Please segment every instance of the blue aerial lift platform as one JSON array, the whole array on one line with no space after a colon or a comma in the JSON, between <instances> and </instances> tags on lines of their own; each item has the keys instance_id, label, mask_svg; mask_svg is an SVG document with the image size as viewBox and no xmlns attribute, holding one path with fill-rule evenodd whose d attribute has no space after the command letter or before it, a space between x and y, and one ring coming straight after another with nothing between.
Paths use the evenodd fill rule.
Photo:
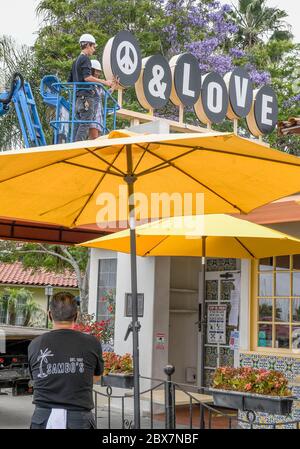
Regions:
<instances>
[{"instance_id":1,"label":"blue aerial lift platform","mask_svg":"<svg viewBox=\"0 0 300 449\"><path fill-rule=\"evenodd\" d=\"M100 126L102 135L106 134L111 130L116 129L116 113L120 108L117 102L113 97L110 91L105 89L101 83L63 83L54 75L47 75L42 80L40 86L40 93L44 102L51 110L54 118L49 122L53 130L53 144L74 142L76 127L81 123L91 124L96 123ZM47 144L35 101L29 82L24 81L22 74L14 73L11 86L9 91L0 93L0 117L9 113L13 104L17 116L24 143L25 148L42 146ZM96 87L98 90L102 107L102 113L99 121L93 120L86 121L78 120L75 113L77 90L88 90Z\"/></svg>"}]
</instances>

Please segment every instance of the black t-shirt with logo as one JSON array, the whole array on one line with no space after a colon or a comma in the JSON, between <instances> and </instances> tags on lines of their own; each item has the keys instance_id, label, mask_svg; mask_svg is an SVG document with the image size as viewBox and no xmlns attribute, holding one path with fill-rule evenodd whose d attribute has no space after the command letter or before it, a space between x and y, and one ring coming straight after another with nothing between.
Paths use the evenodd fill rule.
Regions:
<instances>
[{"instance_id":1,"label":"black t-shirt with logo","mask_svg":"<svg viewBox=\"0 0 300 449\"><path fill-rule=\"evenodd\" d=\"M98 376L103 374L104 364L102 357L102 348L100 342L93 336L85 334L81 332L70 329L62 329L48 332L34 339L29 345L28 350L29 369L33 383L34 392L33 403L41 407L52 408L64 408L68 410L90 410L94 408L92 389L93 389L93 376Z\"/></svg>"}]
</instances>

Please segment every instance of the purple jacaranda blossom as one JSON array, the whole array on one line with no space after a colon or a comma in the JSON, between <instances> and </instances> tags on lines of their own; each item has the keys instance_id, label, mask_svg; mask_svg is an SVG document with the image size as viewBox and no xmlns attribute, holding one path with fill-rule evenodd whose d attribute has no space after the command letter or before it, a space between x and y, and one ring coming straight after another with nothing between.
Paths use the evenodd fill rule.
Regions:
<instances>
[{"instance_id":1,"label":"purple jacaranda blossom","mask_svg":"<svg viewBox=\"0 0 300 449\"><path fill-rule=\"evenodd\" d=\"M266 85L264 84L269 84L271 81L271 76L269 72L261 71L254 69L253 69L249 71L249 75L252 82L259 86Z\"/></svg>"},{"instance_id":2,"label":"purple jacaranda blossom","mask_svg":"<svg viewBox=\"0 0 300 449\"><path fill-rule=\"evenodd\" d=\"M299 102L300 102L300 93L296 95L283 102L283 107L285 108L289 108L293 106Z\"/></svg>"},{"instance_id":3,"label":"purple jacaranda blossom","mask_svg":"<svg viewBox=\"0 0 300 449\"><path fill-rule=\"evenodd\" d=\"M246 54L244 50L233 47L229 51L230 56L232 56L232 57L237 59L240 58L244 57Z\"/></svg>"},{"instance_id":4,"label":"purple jacaranda blossom","mask_svg":"<svg viewBox=\"0 0 300 449\"><path fill-rule=\"evenodd\" d=\"M223 4L221 8L224 13L228 13L232 11L232 6L228 4Z\"/></svg>"},{"instance_id":5,"label":"purple jacaranda blossom","mask_svg":"<svg viewBox=\"0 0 300 449\"><path fill-rule=\"evenodd\" d=\"M216 71L218 73L223 76L228 72L232 70L233 70L233 66L232 59L230 56L224 55L212 55L208 57L208 62L212 71Z\"/></svg>"}]
</instances>

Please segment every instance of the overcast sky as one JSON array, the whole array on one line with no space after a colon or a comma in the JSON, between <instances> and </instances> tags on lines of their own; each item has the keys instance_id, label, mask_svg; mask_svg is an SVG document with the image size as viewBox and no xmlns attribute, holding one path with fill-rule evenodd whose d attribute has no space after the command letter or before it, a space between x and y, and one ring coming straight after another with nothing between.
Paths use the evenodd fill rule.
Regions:
<instances>
[{"instance_id":1,"label":"overcast sky","mask_svg":"<svg viewBox=\"0 0 300 449\"><path fill-rule=\"evenodd\" d=\"M0 0L0 35L4 34L13 36L17 40L19 44L23 44L32 45L36 38L36 32L39 26L39 21L35 14L35 9L40 0ZM295 40L300 42L300 27L299 23L300 11L300 0L268 0L268 4L271 6L275 6L284 9L288 12L289 16L287 20L292 26L292 31L295 36ZM237 3L237 0L221 0L222 3Z\"/></svg>"}]
</instances>

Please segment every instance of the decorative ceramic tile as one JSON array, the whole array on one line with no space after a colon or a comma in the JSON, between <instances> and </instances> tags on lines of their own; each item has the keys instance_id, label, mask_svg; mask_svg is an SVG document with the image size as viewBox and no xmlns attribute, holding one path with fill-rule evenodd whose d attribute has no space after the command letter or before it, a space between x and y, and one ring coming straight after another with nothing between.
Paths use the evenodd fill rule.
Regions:
<instances>
[{"instance_id":1,"label":"decorative ceramic tile","mask_svg":"<svg viewBox=\"0 0 300 449\"><path fill-rule=\"evenodd\" d=\"M234 358L233 354L234 354L232 350L228 348L225 348L221 347L220 350L220 366L233 366L234 362Z\"/></svg>"},{"instance_id":2,"label":"decorative ceramic tile","mask_svg":"<svg viewBox=\"0 0 300 449\"><path fill-rule=\"evenodd\" d=\"M206 301L217 301L218 299L218 281L216 280L207 280L206 283Z\"/></svg>"},{"instance_id":3,"label":"decorative ceramic tile","mask_svg":"<svg viewBox=\"0 0 300 449\"><path fill-rule=\"evenodd\" d=\"M296 375L300 374L300 360L292 357L286 357L270 355L246 354L240 353L240 366L244 367L248 366L256 368L274 369L283 372L290 381L292 381ZM300 420L300 402L294 401L292 412L290 415L285 416L275 415L257 412L256 415L256 421L253 425L253 428L274 428L274 423L284 423L281 425L276 424L276 428L296 428L296 424L289 424L290 421ZM294 386L296 387L291 387L293 395L300 399L300 386ZM244 421L247 421L246 414L245 412L239 411L239 418ZM248 423L241 423L239 427L248 428L250 427Z\"/></svg>"},{"instance_id":4,"label":"decorative ceramic tile","mask_svg":"<svg viewBox=\"0 0 300 449\"><path fill-rule=\"evenodd\" d=\"M205 370L204 377L204 386L209 387L212 385L212 379L214 374L214 370Z\"/></svg>"},{"instance_id":5,"label":"decorative ceramic tile","mask_svg":"<svg viewBox=\"0 0 300 449\"><path fill-rule=\"evenodd\" d=\"M217 347L207 346L205 348L205 366L214 368L217 367L217 355L218 357L217 351Z\"/></svg>"},{"instance_id":6,"label":"decorative ceramic tile","mask_svg":"<svg viewBox=\"0 0 300 449\"><path fill-rule=\"evenodd\" d=\"M209 258L207 260L207 266L206 270L209 272L214 271L230 271L237 270L237 259L223 259L219 258L215 259Z\"/></svg>"},{"instance_id":7,"label":"decorative ceramic tile","mask_svg":"<svg viewBox=\"0 0 300 449\"><path fill-rule=\"evenodd\" d=\"M235 289L234 282L235 281L229 280L221 280L221 301L230 301L231 297L231 291Z\"/></svg>"}]
</instances>

